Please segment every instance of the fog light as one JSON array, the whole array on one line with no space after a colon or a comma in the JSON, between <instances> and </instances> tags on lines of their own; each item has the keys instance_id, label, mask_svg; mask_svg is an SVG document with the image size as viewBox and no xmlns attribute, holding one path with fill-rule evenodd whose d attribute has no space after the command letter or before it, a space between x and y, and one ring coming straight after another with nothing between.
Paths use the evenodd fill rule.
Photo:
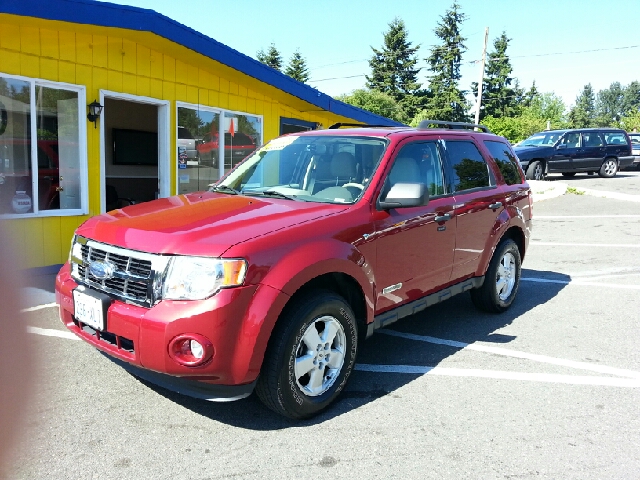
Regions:
<instances>
[{"instance_id":1,"label":"fog light","mask_svg":"<svg viewBox=\"0 0 640 480\"><path fill-rule=\"evenodd\" d=\"M200 359L204 356L204 349L202 345L197 341L195 340L191 340L190 343L190 349L192 354L195 358Z\"/></svg>"},{"instance_id":2,"label":"fog light","mask_svg":"<svg viewBox=\"0 0 640 480\"><path fill-rule=\"evenodd\" d=\"M171 358L179 364L184 366L193 367L200 366L210 361L214 355L214 349L212 343L205 337L199 334L183 334L174 338L169 342L168 349L168 353Z\"/></svg>"}]
</instances>

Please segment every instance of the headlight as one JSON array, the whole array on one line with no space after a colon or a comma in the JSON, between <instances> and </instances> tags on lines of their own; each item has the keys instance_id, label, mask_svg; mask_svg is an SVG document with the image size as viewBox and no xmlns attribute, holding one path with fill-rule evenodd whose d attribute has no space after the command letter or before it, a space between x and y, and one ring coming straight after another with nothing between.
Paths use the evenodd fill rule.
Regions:
<instances>
[{"instance_id":1,"label":"headlight","mask_svg":"<svg viewBox=\"0 0 640 480\"><path fill-rule=\"evenodd\" d=\"M175 256L171 259L164 282L162 295L163 299L180 300L199 300L207 298L213 295L221 288L240 286L244 281L247 267L245 259L225 259L198 257Z\"/></svg>"}]
</instances>

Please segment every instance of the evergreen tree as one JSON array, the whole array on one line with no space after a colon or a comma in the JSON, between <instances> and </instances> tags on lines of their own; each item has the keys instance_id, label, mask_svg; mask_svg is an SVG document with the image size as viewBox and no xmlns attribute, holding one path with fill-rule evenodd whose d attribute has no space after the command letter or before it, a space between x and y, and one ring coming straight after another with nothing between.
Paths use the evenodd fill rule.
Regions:
<instances>
[{"instance_id":1,"label":"evergreen tree","mask_svg":"<svg viewBox=\"0 0 640 480\"><path fill-rule=\"evenodd\" d=\"M590 83L584 86L583 90L576 99L575 106L570 110L569 117L570 125L574 128L586 128L595 126L595 94Z\"/></svg>"},{"instance_id":2,"label":"evergreen tree","mask_svg":"<svg viewBox=\"0 0 640 480\"><path fill-rule=\"evenodd\" d=\"M387 94L400 103L409 118L413 116L416 110L414 96L420 88L417 78L420 68L416 67L418 61L415 55L420 46L412 47L412 43L407 40L408 34L403 20L396 18L389 25L389 29L384 35L384 47L380 50L371 47L374 53L373 57L368 61L371 68L371 76L366 76L367 88Z\"/></svg>"},{"instance_id":3,"label":"evergreen tree","mask_svg":"<svg viewBox=\"0 0 640 480\"><path fill-rule=\"evenodd\" d=\"M436 36L441 39L442 43L431 48L431 54L426 60L432 73L430 77L429 94L426 100L426 109L432 119L451 121L468 121L467 111L469 106L465 98L465 91L458 89L458 83L461 77L460 70L462 55L466 50L464 43L466 39L461 35L460 28L466 17L460 10L460 6L454 2L450 9L442 17L435 30Z\"/></svg>"},{"instance_id":4,"label":"evergreen tree","mask_svg":"<svg viewBox=\"0 0 640 480\"><path fill-rule=\"evenodd\" d=\"M540 94L537 88L534 80L530 89L522 96L521 101L521 106L524 108L530 107L539 96Z\"/></svg>"},{"instance_id":5,"label":"evergreen tree","mask_svg":"<svg viewBox=\"0 0 640 480\"><path fill-rule=\"evenodd\" d=\"M624 89L619 82L613 82L608 89L604 89L598 92L596 99L596 125L605 127L612 126L616 126L625 113L624 108Z\"/></svg>"},{"instance_id":6,"label":"evergreen tree","mask_svg":"<svg viewBox=\"0 0 640 480\"><path fill-rule=\"evenodd\" d=\"M489 53L484 72L480 117L481 120L486 116L498 117L503 116L513 116L519 113L521 108L518 103L522 93L516 80L511 76L512 68L509 57L505 54L510 41L505 32L493 42L494 51ZM477 92L478 83L474 82L471 87L473 93Z\"/></svg>"},{"instance_id":7,"label":"evergreen tree","mask_svg":"<svg viewBox=\"0 0 640 480\"><path fill-rule=\"evenodd\" d=\"M309 71L305 59L301 55L297 49L290 59L284 73L289 76L299 81L304 83L308 82L309 78Z\"/></svg>"},{"instance_id":8,"label":"evergreen tree","mask_svg":"<svg viewBox=\"0 0 640 480\"><path fill-rule=\"evenodd\" d=\"M278 51L273 43L271 43L266 53L262 49L258 51L256 57L258 61L267 65L276 70L281 71L282 63L282 58L280 52Z\"/></svg>"},{"instance_id":9,"label":"evergreen tree","mask_svg":"<svg viewBox=\"0 0 640 480\"><path fill-rule=\"evenodd\" d=\"M640 110L640 82L636 81L632 81L629 85L624 88L623 95L623 114L634 114Z\"/></svg>"}]
</instances>

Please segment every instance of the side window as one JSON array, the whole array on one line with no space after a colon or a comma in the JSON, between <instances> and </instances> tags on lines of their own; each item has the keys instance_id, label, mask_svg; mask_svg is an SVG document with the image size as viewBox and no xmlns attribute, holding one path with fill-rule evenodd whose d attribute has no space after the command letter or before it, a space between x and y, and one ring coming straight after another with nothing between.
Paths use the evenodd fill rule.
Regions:
<instances>
[{"instance_id":1,"label":"side window","mask_svg":"<svg viewBox=\"0 0 640 480\"><path fill-rule=\"evenodd\" d=\"M408 144L402 147L402 148L396 157L388 178L389 187L397 183L421 183L425 185L426 189L430 196L435 196L445 194L445 189L444 178L441 159L437 147L436 142L417 142Z\"/></svg>"},{"instance_id":2,"label":"side window","mask_svg":"<svg viewBox=\"0 0 640 480\"><path fill-rule=\"evenodd\" d=\"M628 144L626 136L620 132L605 132L604 134L606 143L609 145L626 145Z\"/></svg>"},{"instance_id":3,"label":"side window","mask_svg":"<svg viewBox=\"0 0 640 480\"><path fill-rule=\"evenodd\" d=\"M521 184L522 180L517 165L517 160L509 147L504 143L496 141L484 141L484 144L489 151L500 171L507 185Z\"/></svg>"},{"instance_id":4,"label":"side window","mask_svg":"<svg viewBox=\"0 0 640 480\"><path fill-rule=\"evenodd\" d=\"M580 146L580 133L578 132L570 132L565 135L562 140L561 139L560 145L564 145L568 148L576 148Z\"/></svg>"},{"instance_id":5,"label":"side window","mask_svg":"<svg viewBox=\"0 0 640 480\"><path fill-rule=\"evenodd\" d=\"M459 191L480 188L490 187L493 183L490 176L488 166L475 144L470 141L446 141L445 145L448 157L452 167L454 175L454 191Z\"/></svg>"},{"instance_id":6,"label":"side window","mask_svg":"<svg viewBox=\"0 0 640 480\"><path fill-rule=\"evenodd\" d=\"M601 136L598 132L583 132L583 147L601 147L605 145Z\"/></svg>"}]
</instances>

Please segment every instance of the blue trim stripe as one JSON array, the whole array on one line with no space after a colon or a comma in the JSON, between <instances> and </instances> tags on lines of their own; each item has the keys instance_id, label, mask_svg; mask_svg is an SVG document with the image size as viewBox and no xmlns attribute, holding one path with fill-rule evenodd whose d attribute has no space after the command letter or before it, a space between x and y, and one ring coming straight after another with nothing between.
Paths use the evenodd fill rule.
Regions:
<instances>
[{"instance_id":1,"label":"blue trim stripe","mask_svg":"<svg viewBox=\"0 0 640 480\"><path fill-rule=\"evenodd\" d=\"M397 122L336 100L321 92L265 65L260 62L190 28L152 10L89 0L48 0L44 3L40 0L0 0L0 13L34 17L43 19L151 32L221 63L322 109L363 123L396 126L403 125Z\"/></svg>"}]
</instances>

